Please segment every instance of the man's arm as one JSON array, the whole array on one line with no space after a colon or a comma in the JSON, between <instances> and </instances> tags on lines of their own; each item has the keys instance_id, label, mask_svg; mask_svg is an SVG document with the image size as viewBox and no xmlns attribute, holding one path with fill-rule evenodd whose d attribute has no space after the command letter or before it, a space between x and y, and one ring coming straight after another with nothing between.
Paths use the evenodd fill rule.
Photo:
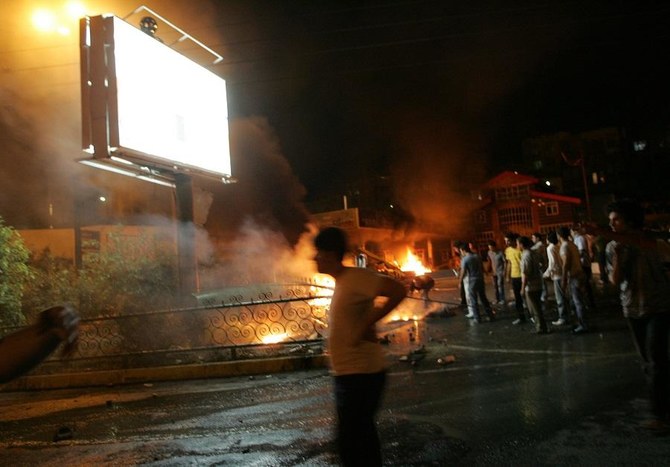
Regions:
<instances>
[{"instance_id":1,"label":"man's arm","mask_svg":"<svg viewBox=\"0 0 670 467\"><path fill-rule=\"evenodd\" d=\"M527 274L528 266L527 262L523 260L523 257L520 263L521 275L522 282L521 285L521 290L523 294L525 290L527 283Z\"/></svg>"},{"instance_id":2,"label":"man's arm","mask_svg":"<svg viewBox=\"0 0 670 467\"><path fill-rule=\"evenodd\" d=\"M37 322L5 337L0 342L0 383L8 382L32 369L53 352L62 341L66 343L63 349L63 355L68 355L76 349L78 338L78 328L79 318L74 310L68 307L59 306L51 308L40 313Z\"/></svg>"},{"instance_id":3,"label":"man's arm","mask_svg":"<svg viewBox=\"0 0 670 467\"><path fill-rule=\"evenodd\" d=\"M382 287L379 292L379 296L387 297L387 299L382 306L373 308L373 312L369 314L367 322L368 326L374 324L393 310L407 295L407 291L404 285L397 281L387 277L385 277L382 284Z\"/></svg>"},{"instance_id":4,"label":"man's arm","mask_svg":"<svg viewBox=\"0 0 670 467\"><path fill-rule=\"evenodd\" d=\"M392 311L407 295L407 291L404 285L394 279L384 276L381 288L377 295L388 298L381 306L372 308L371 311L364 316L359 333L359 336L355 336L354 342L358 342L364 340L376 342L377 338L375 328L375 323Z\"/></svg>"},{"instance_id":5,"label":"man's arm","mask_svg":"<svg viewBox=\"0 0 670 467\"><path fill-rule=\"evenodd\" d=\"M505 268L505 276L504 276L506 281L511 281L511 262L508 258L506 252L503 253Z\"/></svg>"},{"instance_id":6,"label":"man's arm","mask_svg":"<svg viewBox=\"0 0 670 467\"><path fill-rule=\"evenodd\" d=\"M547 263L546 268L543 272L542 276L546 279L550 278L551 274L551 270L553 269L554 265L554 251L552 247L551 251L548 247L547 252Z\"/></svg>"},{"instance_id":7,"label":"man's arm","mask_svg":"<svg viewBox=\"0 0 670 467\"><path fill-rule=\"evenodd\" d=\"M569 265L570 266L569 262L570 254L560 254L561 261L562 265L561 278L561 283L563 290L567 290Z\"/></svg>"},{"instance_id":8,"label":"man's arm","mask_svg":"<svg viewBox=\"0 0 670 467\"><path fill-rule=\"evenodd\" d=\"M611 267L610 280L615 286L619 286L624 280L624 271L623 265L627 262L630 252L630 248L620 243L617 243L612 246Z\"/></svg>"}]
</instances>

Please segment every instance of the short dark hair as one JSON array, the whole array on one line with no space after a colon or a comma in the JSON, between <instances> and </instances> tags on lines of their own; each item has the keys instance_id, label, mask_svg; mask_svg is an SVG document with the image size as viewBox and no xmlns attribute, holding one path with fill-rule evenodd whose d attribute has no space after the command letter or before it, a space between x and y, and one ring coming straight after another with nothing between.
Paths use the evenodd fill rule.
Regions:
<instances>
[{"instance_id":1,"label":"short dark hair","mask_svg":"<svg viewBox=\"0 0 670 467\"><path fill-rule=\"evenodd\" d=\"M534 236L540 239L541 241L543 238L543 237L542 233L538 232L534 232L533 234L532 232L532 236Z\"/></svg>"},{"instance_id":2,"label":"short dark hair","mask_svg":"<svg viewBox=\"0 0 670 467\"><path fill-rule=\"evenodd\" d=\"M607 213L609 214L615 212L622 217L625 223L634 228L641 229L644 225L644 210L638 202L634 200L626 198L612 202L607 207Z\"/></svg>"},{"instance_id":3,"label":"short dark hair","mask_svg":"<svg viewBox=\"0 0 670 467\"><path fill-rule=\"evenodd\" d=\"M526 249L530 249L532 246L532 242L530 238L526 236L521 236L516 240Z\"/></svg>"},{"instance_id":4,"label":"short dark hair","mask_svg":"<svg viewBox=\"0 0 670 467\"><path fill-rule=\"evenodd\" d=\"M490 246L496 247L497 245L495 241L496 240L490 240L486 243Z\"/></svg>"},{"instance_id":5,"label":"short dark hair","mask_svg":"<svg viewBox=\"0 0 670 467\"><path fill-rule=\"evenodd\" d=\"M506 232L505 234L504 232L504 237L510 240L511 241L515 241L518 237L519 235L513 232Z\"/></svg>"},{"instance_id":6,"label":"short dark hair","mask_svg":"<svg viewBox=\"0 0 670 467\"><path fill-rule=\"evenodd\" d=\"M346 233L342 229L335 227L328 227L321 230L314 239L314 245L319 250L337 253L338 259L342 260L346 251L347 251L348 241Z\"/></svg>"},{"instance_id":7,"label":"short dark hair","mask_svg":"<svg viewBox=\"0 0 670 467\"><path fill-rule=\"evenodd\" d=\"M557 232L558 236L565 239L569 238L571 233L569 228L565 226L557 228Z\"/></svg>"},{"instance_id":8,"label":"short dark hair","mask_svg":"<svg viewBox=\"0 0 670 467\"><path fill-rule=\"evenodd\" d=\"M556 231L550 231L547 235L547 240L554 245L558 243L558 237Z\"/></svg>"}]
</instances>

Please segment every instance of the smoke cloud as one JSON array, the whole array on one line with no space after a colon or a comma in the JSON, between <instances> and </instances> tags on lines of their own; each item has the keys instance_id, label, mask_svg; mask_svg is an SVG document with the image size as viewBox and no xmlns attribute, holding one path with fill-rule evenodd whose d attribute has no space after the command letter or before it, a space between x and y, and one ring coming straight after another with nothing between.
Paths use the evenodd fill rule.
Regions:
<instances>
[{"instance_id":1,"label":"smoke cloud","mask_svg":"<svg viewBox=\"0 0 670 467\"><path fill-rule=\"evenodd\" d=\"M231 147L233 170L237 183L223 187L222 195L214 200L207 226L218 232L218 236L225 238L242 226L252 223L282 234L290 244L295 244L305 230L309 215L303 203L305 188L295 175L287 160L282 154L279 142L274 131L265 119L260 117L231 120Z\"/></svg>"},{"instance_id":2,"label":"smoke cloud","mask_svg":"<svg viewBox=\"0 0 670 467\"><path fill-rule=\"evenodd\" d=\"M0 153L0 213L10 225L22 228L72 227L75 214L86 223L130 223L159 226L169 225L175 215L174 194L170 189L81 166L74 161L82 157L78 31L76 20L72 20L70 35L40 34L32 27L30 19L36 5L26 2L1 2L0 9L2 28L7 34L0 48ZM311 254L299 252L306 233L309 215L302 202L305 190L282 153L278 138L268 122L262 117L231 119L230 128L235 184L224 185L219 181L194 179L194 208L198 230L199 257L216 271L212 283L269 280L285 276L302 276L313 267L306 259ZM197 1L197 8L183 2L155 0L144 3L206 43L222 42L215 24L218 20L213 2ZM86 2L87 14L113 13L123 18L139 6L135 1ZM64 8L61 1L46 1L38 5L55 11ZM97 204L98 195L105 195L108 201L105 207Z\"/></svg>"}]
</instances>

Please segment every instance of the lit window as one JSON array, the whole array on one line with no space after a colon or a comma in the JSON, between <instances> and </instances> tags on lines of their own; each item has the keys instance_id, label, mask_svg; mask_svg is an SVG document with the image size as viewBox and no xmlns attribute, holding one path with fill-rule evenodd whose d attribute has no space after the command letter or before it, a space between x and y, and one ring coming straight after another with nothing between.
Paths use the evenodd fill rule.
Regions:
<instances>
[{"instance_id":1,"label":"lit window","mask_svg":"<svg viewBox=\"0 0 670 467\"><path fill-rule=\"evenodd\" d=\"M559 214L559 207L557 202L547 202L545 205L545 212L547 216L555 216Z\"/></svg>"},{"instance_id":2,"label":"lit window","mask_svg":"<svg viewBox=\"0 0 670 467\"><path fill-rule=\"evenodd\" d=\"M495 194L497 200L500 201L510 200L521 199L529 197L530 193L530 185L521 185L517 186L504 187L496 189Z\"/></svg>"},{"instance_id":3,"label":"lit window","mask_svg":"<svg viewBox=\"0 0 670 467\"><path fill-rule=\"evenodd\" d=\"M510 226L512 231L517 227L532 227L532 218L530 208L517 207L519 208L508 208L499 210L499 220L502 230L506 230Z\"/></svg>"},{"instance_id":4,"label":"lit window","mask_svg":"<svg viewBox=\"0 0 670 467\"><path fill-rule=\"evenodd\" d=\"M646 147L647 144L646 141L642 140L638 141L633 142L633 147L635 152L643 151Z\"/></svg>"}]
</instances>

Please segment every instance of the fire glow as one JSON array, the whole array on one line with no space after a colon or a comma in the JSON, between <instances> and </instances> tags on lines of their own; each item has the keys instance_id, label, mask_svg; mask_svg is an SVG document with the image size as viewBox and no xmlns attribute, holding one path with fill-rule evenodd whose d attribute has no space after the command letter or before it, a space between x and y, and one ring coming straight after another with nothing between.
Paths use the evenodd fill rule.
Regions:
<instances>
[{"instance_id":1,"label":"fire glow","mask_svg":"<svg viewBox=\"0 0 670 467\"><path fill-rule=\"evenodd\" d=\"M401 271L406 272L413 272L417 275L421 275L423 274L430 273L431 269L427 268L415 254L407 247L407 257L404 263L400 267Z\"/></svg>"},{"instance_id":2,"label":"fire glow","mask_svg":"<svg viewBox=\"0 0 670 467\"><path fill-rule=\"evenodd\" d=\"M310 306L325 307L330 305L331 298L333 294L335 283L334 279L330 276L323 274L316 274L312 277L312 281L315 285L310 288L310 295L317 296L323 298L316 298L309 301Z\"/></svg>"},{"instance_id":3,"label":"fire glow","mask_svg":"<svg viewBox=\"0 0 670 467\"><path fill-rule=\"evenodd\" d=\"M312 309L326 309L329 307L335 284L335 281L329 276L321 274L315 274L311 279L312 284L309 288L309 297L319 297L308 299L308 303ZM279 344L296 339L304 339L305 336L286 332L282 333L271 334L264 336L260 339L263 345L268 345ZM312 318L315 328L327 328L325 320L319 319L315 316Z\"/></svg>"},{"instance_id":4,"label":"fire glow","mask_svg":"<svg viewBox=\"0 0 670 467\"><path fill-rule=\"evenodd\" d=\"M261 339L263 343L264 344L268 345L269 344L276 344L284 341L288 339L289 337L287 333L283 333L281 334L273 334L265 336Z\"/></svg>"}]
</instances>

